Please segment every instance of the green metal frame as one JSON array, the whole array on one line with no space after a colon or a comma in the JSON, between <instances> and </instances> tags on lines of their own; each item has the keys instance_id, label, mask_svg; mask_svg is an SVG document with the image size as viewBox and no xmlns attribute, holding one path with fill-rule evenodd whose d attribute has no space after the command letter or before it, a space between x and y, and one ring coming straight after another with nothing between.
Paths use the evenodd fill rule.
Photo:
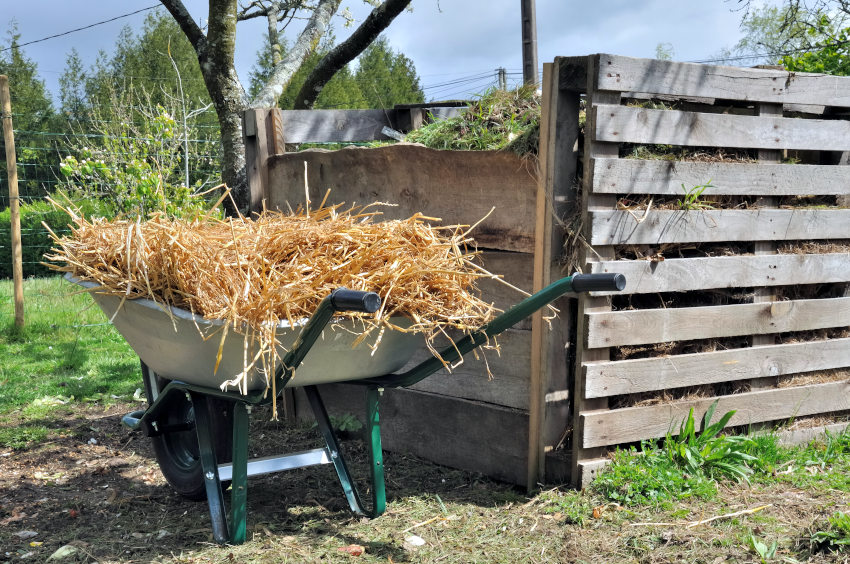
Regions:
<instances>
[{"instance_id":1,"label":"green metal frame","mask_svg":"<svg viewBox=\"0 0 850 564\"><path fill-rule=\"evenodd\" d=\"M186 394L194 406L195 424L214 537L217 542L239 544L246 540L248 457L248 425L250 406L268 403L273 399L262 390L244 395L172 380L160 393L147 410L132 413L124 417L123 422L132 428L144 430L149 436L161 432L155 423L161 411L167 407L174 394ZM442 360L432 357L403 373L346 382L366 386L366 435L371 463L370 474L371 508L366 508L352 478L318 389L314 386L304 386L305 391L325 443L328 461L306 463L291 468L330 462L334 465L345 496L353 513L373 517L380 516L386 509L386 499L379 416L379 397L383 388L406 387L414 384L443 368L443 361L451 363L560 297L573 291L573 277L565 277L522 301L480 329L464 337L441 351ZM230 516L228 521L215 452L207 396L233 401L233 441ZM293 371L302 361L338 308L330 296L324 299L302 330L292 349L285 355L274 376L277 390L282 390L292 377ZM587 286L586 290L615 288ZM622 290L624 278L614 284Z\"/></svg>"}]
</instances>

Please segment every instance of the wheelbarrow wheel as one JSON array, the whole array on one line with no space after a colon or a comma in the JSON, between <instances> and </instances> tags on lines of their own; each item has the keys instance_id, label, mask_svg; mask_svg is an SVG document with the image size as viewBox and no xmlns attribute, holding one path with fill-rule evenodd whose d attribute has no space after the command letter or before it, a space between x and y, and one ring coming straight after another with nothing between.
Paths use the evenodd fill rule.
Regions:
<instances>
[{"instance_id":1,"label":"wheelbarrow wheel","mask_svg":"<svg viewBox=\"0 0 850 564\"><path fill-rule=\"evenodd\" d=\"M160 421L161 425L183 429L151 437L154 453L162 473L166 480L178 494L188 499L198 501L206 499L206 492L195 426L194 409L190 400L181 395L167 411L164 420ZM213 428L214 446L218 463L230 462L232 455L232 403L225 400L206 398ZM143 365L143 376L147 396L150 402L170 381L155 374Z\"/></svg>"}]
</instances>

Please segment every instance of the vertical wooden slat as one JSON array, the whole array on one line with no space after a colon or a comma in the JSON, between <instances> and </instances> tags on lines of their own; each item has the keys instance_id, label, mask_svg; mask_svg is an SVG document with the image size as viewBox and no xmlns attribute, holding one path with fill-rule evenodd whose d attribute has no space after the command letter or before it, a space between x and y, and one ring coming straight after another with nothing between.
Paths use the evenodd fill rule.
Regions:
<instances>
[{"instance_id":1,"label":"vertical wooden slat","mask_svg":"<svg viewBox=\"0 0 850 564\"><path fill-rule=\"evenodd\" d=\"M9 202L10 207L13 285L15 316L15 326L21 329L24 325L24 309L22 263L22 250L20 216L20 207L12 116L10 92L9 88L8 77L0 74L0 110L2 114L3 129L9 189Z\"/></svg>"},{"instance_id":2,"label":"vertical wooden slat","mask_svg":"<svg viewBox=\"0 0 850 564\"><path fill-rule=\"evenodd\" d=\"M577 164L577 143L579 131L579 93L561 90L559 84L561 58L544 65L540 147L540 176L538 180L535 219L535 238L533 276L533 291L538 291L562 276L558 263L563 242L563 230L559 222L571 212L575 204L575 191L573 187ZM560 316L548 325L541 310L532 316L531 363L529 393L529 419L528 488L532 489L546 474L546 452L554 447L568 425L569 397L567 382L566 352L564 345L567 341L571 320L569 300L560 300L556 305L561 311Z\"/></svg>"},{"instance_id":3,"label":"vertical wooden slat","mask_svg":"<svg viewBox=\"0 0 850 564\"><path fill-rule=\"evenodd\" d=\"M605 455L605 448L585 448L583 444L584 430L582 412L590 410L608 409L607 398L585 398L585 377L581 368L582 362L610 360L610 350L606 348L587 349L587 314L593 312L610 311L610 298L582 295L578 300L577 323L577 349L575 374L572 459L572 483L583 488L592 478L594 471L598 466L593 460ZM616 208L616 195L592 195L592 175L591 158L619 158L619 143L599 142L593 137L596 130L594 106L601 104L619 105L621 92L597 91L599 56L588 57L587 70L587 121L585 129L584 172L582 196L584 235L589 239L589 213L596 210L610 210ZM596 246L590 252L585 245L582 250L581 262L585 272L590 272L592 262L614 259L614 246Z\"/></svg>"},{"instance_id":4,"label":"vertical wooden slat","mask_svg":"<svg viewBox=\"0 0 850 564\"><path fill-rule=\"evenodd\" d=\"M285 149L282 114L280 109L248 109L243 115L243 135L245 143L246 161L246 170L250 193L250 212L255 213L262 212L264 203L269 199L269 185L267 161L270 156L283 153Z\"/></svg>"},{"instance_id":5,"label":"vertical wooden slat","mask_svg":"<svg viewBox=\"0 0 850 564\"><path fill-rule=\"evenodd\" d=\"M783 104L761 103L756 105L756 114L760 116L774 116L783 117ZM758 154L759 164L775 164L781 162L781 150L775 150L759 149ZM767 255L776 253L777 246L775 241L755 241L754 246L754 255ZM776 300L775 291L770 288L763 287L754 289L754 303L769 302ZM755 390L775 387L776 377L757 379L750 381L750 389ZM776 344L775 335L753 335L752 346ZM776 207L778 203L778 198L774 196L759 199L759 207Z\"/></svg>"}]
</instances>

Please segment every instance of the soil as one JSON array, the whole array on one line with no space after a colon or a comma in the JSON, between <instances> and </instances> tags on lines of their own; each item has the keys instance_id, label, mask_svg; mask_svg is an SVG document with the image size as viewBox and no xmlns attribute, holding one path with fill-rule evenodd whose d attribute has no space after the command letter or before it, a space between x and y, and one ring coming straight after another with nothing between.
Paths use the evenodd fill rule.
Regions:
<instances>
[{"instance_id":1,"label":"soil","mask_svg":"<svg viewBox=\"0 0 850 564\"><path fill-rule=\"evenodd\" d=\"M45 562L60 548L70 546L73 553L59 562L138 562L183 561L180 554L214 546L207 503L188 501L175 494L161 475L148 438L121 425L120 418L139 406L127 404L106 408L94 405L76 405L65 413L69 419L44 421L55 432L48 441L22 450L0 449L0 562ZM315 526L314 521L343 524L360 521L350 511L331 465L327 465L252 478L249 482L249 535L275 532L285 538ZM388 504L397 496L434 492L447 501L463 496L469 501L501 490L515 497L512 487L493 483L476 475L441 467L404 455L385 452ZM323 446L317 430L309 425L274 423L267 412L252 414L249 453L251 457L292 452ZM342 438L355 478L366 476L366 454L362 441Z\"/></svg>"}]
</instances>

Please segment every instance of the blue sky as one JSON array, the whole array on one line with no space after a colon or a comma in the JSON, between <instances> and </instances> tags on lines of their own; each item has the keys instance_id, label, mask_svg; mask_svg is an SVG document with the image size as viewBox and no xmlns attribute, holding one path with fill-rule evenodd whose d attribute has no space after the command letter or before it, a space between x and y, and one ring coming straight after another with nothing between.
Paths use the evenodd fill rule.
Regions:
<instances>
[{"instance_id":1,"label":"blue sky","mask_svg":"<svg viewBox=\"0 0 850 564\"><path fill-rule=\"evenodd\" d=\"M538 59L541 64L559 56L572 56L603 52L639 57L653 57L658 43L672 44L675 54L673 59L684 61L704 60L715 56L723 47L730 47L740 38L738 0L599 0L592 2L561 0L537 0ZM458 98L479 92L495 82L496 68L505 67L513 78L521 78L520 0L413 0L413 11L401 14L387 32L391 45L413 59L428 99ZM158 4L157 0L4 0L3 16L17 22L23 43ZM146 14L142 13L106 24L25 47L25 53L37 62L49 89L54 92L68 51L75 46L86 64L93 63L99 50L110 50L122 26L140 27ZM237 71L245 84L262 39L264 21L240 23L237 41ZM196 20L203 21L207 15L207 0L183 0ZM359 20L371 9L361 0L347 0L343 2ZM338 18L335 31L339 39L349 33Z\"/></svg>"}]
</instances>

